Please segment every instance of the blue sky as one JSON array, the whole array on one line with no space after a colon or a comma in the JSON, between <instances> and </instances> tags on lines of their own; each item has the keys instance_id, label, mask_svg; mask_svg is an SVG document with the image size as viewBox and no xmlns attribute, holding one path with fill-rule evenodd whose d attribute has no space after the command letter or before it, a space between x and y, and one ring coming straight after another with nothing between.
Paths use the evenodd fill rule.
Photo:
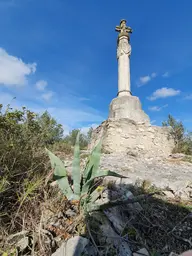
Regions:
<instances>
[{"instance_id":1,"label":"blue sky","mask_svg":"<svg viewBox=\"0 0 192 256\"><path fill-rule=\"evenodd\" d=\"M67 1L61 0L0 0L0 29L1 33L0 44L0 103L7 104L11 102L14 107L26 106L35 111L41 112L46 109L63 124L66 132L73 128L95 126L107 118L110 101L117 95L117 75L116 42L117 34L114 27L119 24L120 19L126 19L128 24L133 30L131 37L132 52L131 59L131 86L132 94L140 98L144 110L150 117L153 124L160 125L170 112L177 119L182 120L188 129L192 129L192 116L191 112L192 102L192 11L192 0L177 1L131 0L118 1L100 0ZM15 95L17 100L11 100Z\"/></svg>"}]
</instances>

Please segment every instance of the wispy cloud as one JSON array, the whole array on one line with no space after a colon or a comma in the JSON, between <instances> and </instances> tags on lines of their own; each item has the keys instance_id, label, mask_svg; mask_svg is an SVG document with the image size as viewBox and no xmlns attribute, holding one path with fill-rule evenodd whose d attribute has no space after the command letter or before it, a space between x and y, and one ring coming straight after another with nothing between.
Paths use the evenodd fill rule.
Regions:
<instances>
[{"instance_id":1,"label":"wispy cloud","mask_svg":"<svg viewBox=\"0 0 192 256\"><path fill-rule=\"evenodd\" d=\"M25 63L20 59L14 56L10 55L2 48L0 48L0 84L7 86L13 86L13 85L17 86L21 86L27 84L27 80L29 75L35 73L36 69L36 63L28 64Z\"/></svg>"},{"instance_id":2,"label":"wispy cloud","mask_svg":"<svg viewBox=\"0 0 192 256\"><path fill-rule=\"evenodd\" d=\"M160 89L158 89L154 92L152 94L150 97L147 98L152 101L157 99L159 98L163 98L172 97L180 94L181 92L180 90L176 90L172 88L168 88L164 87Z\"/></svg>"},{"instance_id":3,"label":"wispy cloud","mask_svg":"<svg viewBox=\"0 0 192 256\"><path fill-rule=\"evenodd\" d=\"M166 78L170 76L170 73L169 72L165 72L162 76L162 77Z\"/></svg>"},{"instance_id":4,"label":"wispy cloud","mask_svg":"<svg viewBox=\"0 0 192 256\"><path fill-rule=\"evenodd\" d=\"M42 99L43 99L47 101L51 100L52 96L53 98L54 93L51 91L47 91L49 92L44 93L41 95Z\"/></svg>"},{"instance_id":5,"label":"wispy cloud","mask_svg":"<svg viewBox=\"0 0 192 256\"><path fill-rule=\"evenodd\" d=\"M100 125L98 124L92 123L94 124L91 124L87 126L81 127L81 132L85 134L87 134L87 133L91 127L92 128L95 129L96 128Z\"/></svg>"},{"instance_id":6,"label":"wispy cloud","mask_svg":"<svg viewBox=\"0 0 192 256\"><path fill-rule=\"evenodd\" d=\"M151 123L152 124L156 123L156 120L152 120Z\"/></svg>"},{"instance_id":7,"label":"wispy cloud","mask_svg":"<svg viewBox=\"0 0 192 256\"><path fill-rule=\"evenodd\" d=\"M138 83L137 81L137 86L140 87L146 84L152 80L153 78L157 77L157 73L154 72L150 75L148 75L140 77Z\"/></svg>"},{"instance_id":8,"label":"wispy cloud","mask_svg":"<svg viewBox=\"0 0 192 256\"><path fill-rule=\"evenodd\" d=\"M44 91L48 84L47 81L43 80L38 80L40 81L37 81L35 85L36 89L40 91Z\"/></svg>"},{"instance_id":9,"label":"wispy cloud","mask_svg":"<svg viewBox=\"0 0 192 256\"><path fill-rule=\"evenodd\" d=\"M157 77L157 73L153 72L151 75L151 78L153 78Z\"/></svg>"},{"instance_id":10,"label":"wispy cloud","mask_svg":"<svg viewBox=\"0 0 192 256\"><path fill-rule=\"evenodd\" d=\"M157 112L160 111L164 108L168 107L168 104L166 104L162 106L154 106L147 108L151 111Z\"/></svg>"},{"instance_id":11,"label":"wispy cloud","mask_svg":"<svg viewBox=\"0 0 192 256\"><path fill-rule=\"evenodd\" d=\"M89 101L90 99L89 98L81 97L80 96L79 101Z\"/></svg>"},{"instance_id":12,"label":"wispy cloud","mask_svg":"<svg viewBox=\"0 0 192 256\"><path fill-rule=\"evenodd\" d=\"M6 86L0 86L0 104L6 105L11 103L11 107L20 109L23 105L32 111L39 113L43 113L46 109L60 123L64 126L64 128L68 133L71 129L78 128L82 128L85 132L91 126L95 126L106 119L103 112L89 106L90 100L82 95L78 93L78 96L75 89L71 89L68 85L64 89L65 93L58 93L58 91L53 91L54 85L54 79L46 78L37 80L37 82L32 84L29 75L34 75L33 80L36 79L36 63L27 64L18 57L13 56L7 53L4 49L0 48L0 83ZM25 85L21 88L17 88L22 85ZM15 96L16 96L16 100L12 101ZM63 92L63 85L62 90Z\"/></svg>"},{"instance_id":13,"label":"wispy cloud","mask_svg":"<svg viewBox=\"0 0 192 256\"><path fill-rule=\"evenodd\" d=\"M90 127L87 123L89 124L91 123L95 124L104 121L104 117L102 116L100 112L95 109L86 107L81 109L72 108L68 107L59 108L60 107L47 108L48 112L57 118L57 120L63 124L67 125L70 127L79 127L77 128L84 127L81 125L86 123L86 127L88 126Z\"/></svg>"}]
</instances>

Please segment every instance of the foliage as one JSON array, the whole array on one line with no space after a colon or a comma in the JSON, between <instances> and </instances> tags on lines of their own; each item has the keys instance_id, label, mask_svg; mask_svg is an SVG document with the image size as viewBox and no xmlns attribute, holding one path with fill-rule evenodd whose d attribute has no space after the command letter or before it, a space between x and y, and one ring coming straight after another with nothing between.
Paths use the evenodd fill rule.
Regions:
<instances>
[{"instance_id":1,"label":"foliage","mask_svg":"<svg viewBox=\"0 0 192 256\"><path fill-rule=\"evenodd\" d=\"M42 131L43 131L42 135L45 142L45 143L52 144L55 142L59 141L63 136L63 129L61 124L58 124L56 120L50 116L50 114L46 111L41 115L39 116L37 120L39 125L40 125Z\"/></svg>"},{"instance_id":2,"label":"foliage","mask_svg":"<svg viewBox=\"0 0 192 256\"><path fill-rule=\"evenodd\" d=\"M168 120L163 122L162 125L165 126L169 126L173 129L170 132L174 140L176 145L181 141L183 140L184 136L185 129L183 123L181 121L177 121L175 118L170 115L168 115Z\"/></svg>"},{"instance_id":3,"label":"foliage","mask_svg":"<svg viewBox=\"0 0 192 256\"><path fill-rule=\"evenodd\" d=\"M87 138L89 144L91 141L93 130L93 128L91 126L87 133Z\"/></svg>"},{"instance_id":4,"label":"foliage","mask_svg":"<svg viewBox=\"0 0 192 256\"><path fill-rule=\"evenodd\" d=\"M14 110L8 105L5 110L1 104L0 106L0 199L1 203L0 208L0 215L6 217L1 219L0 225L3 223L10 223L11 218L14 218L13 215L17 215L17 210L29 199L35 195L34 193L38 194L42 183L42 178L45 178L47 171L48 164L47 163L47 157L44 151L45 146L50 147L50 143L58 140L62 135L63 131L60 125L46 112L40 116L24 107L20 110Z\"/></svg>"},{"instance_id":5,"label":"foliage","mask_svg":"<svg viewBox=\"0 0 192 256\"><path fill-rule=\"evenodd\" d=\"M60 140L56 142L51 146L51 150L53 150L55 152L61 152L67 155L69 155L73 153L73 149L72 146L63 139Z\"/></svg>"},{"instance_id":6,"label":"foliage","mask_svg":"<svg viewBox=\"0 0 192 256\"><path fill-rule=\"evenodd\" d=\"M76 136L77 138L78 133L80 133L79 138L79 143L80 149L83 149L87 147L89 142L90 142L93 129L94 128L90 128L88 132L86 133L88 134L84 134L80 132L80 129L74 129L68 134L70 135L65 136L64 141L66 144L70 144L71 146L75 146L76 140Z\"/></svg>"},{"instance_id":7,"label":"foliage","mask_svg":"<svg viewBox=\"0 0 192 256\"><path fill-rule=\"evenodd\" d=\"M181 121L177 121L173 116L169 115L168 114L168 119L162 123L162 125L167 127L169 126L171 127L170 131L170 135L174 140L175 144L175 148L173 149L173 153L179 153L192 154L192 138L191 133L187 133L183 124Z\"/></svg>"},{"instance_id":8,"label":"foliage","mask_svg":"<svg viewBox=\"0 0 192 256\"><path fill-rule=\"evenodd\" d=\"M49 155L52 167L54 170L54 177L63 193L69 200L79 200L80 208L85 212L89 212L95 209L94 204L96 200L100 194L100 188L97 189L95 182L96 179L101 177L110 176L118 177L122 178L123 176L111 171L105 170L100 170L99 167L101 152L101 140L98 144L94 149L89 157L85 167L81 173L80 164L80 149L79 144L80 134L78 133L75 146L74 152L74 156L72 170L72 184L70 184L69 179L70 174L68 174L64 164L60 159L47 149L48 156Z\"/></svg>"}]
</instances>

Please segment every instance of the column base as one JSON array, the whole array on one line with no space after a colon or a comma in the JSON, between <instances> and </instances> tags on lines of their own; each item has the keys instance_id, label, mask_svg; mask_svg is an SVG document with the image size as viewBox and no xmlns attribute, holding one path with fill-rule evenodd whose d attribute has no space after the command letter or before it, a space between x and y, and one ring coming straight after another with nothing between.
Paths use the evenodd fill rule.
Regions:
<instances>
[{"instance_id":1,"label":"column base","mask_svg":"<svg viewBox=\"0 0 192 256\"><path fill-rule=\"evenodd\" d=\"M129 119L137 123L143 123L150 124L150 121L148 116L142 109L142 107L139 98L134 96L128 95L127 94L125 95L119 94L117 98L113 99L110 105L109 118L110 119L112 120Z\"/></svg>"},{"instance_id":2,"label":"column base","mask_svg":"<svg viewBox=\"0 0 192 256\"><path fill-rule=\"evenodd\" d=\"M122 90L123 91L119 91L117 94L118 97L123 96L131 96L132 95L131 91L127 90Z\"/></svg>"}]
</instances>

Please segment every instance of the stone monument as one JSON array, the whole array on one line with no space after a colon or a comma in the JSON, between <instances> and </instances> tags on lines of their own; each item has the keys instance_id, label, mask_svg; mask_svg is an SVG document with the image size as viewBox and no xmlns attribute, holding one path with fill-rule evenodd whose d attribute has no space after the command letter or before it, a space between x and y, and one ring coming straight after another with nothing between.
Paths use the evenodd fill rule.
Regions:
<instances>
[{"instance_id":1,"label":"stone monument","mask_svg":"<svg viewBox=\"0 0 192 256\"><path fill-rule=\"evenodd\" d=\"M120 20L120 25L116 27L116 31L119 32L117 40L117 49L118 71L118 90L117 97L112 100L110 106L108 119L95 129L92 136L92 141L90 145L90 150L99 141L102 136L103 140L103 152L109 153L120 152L133 152L145 154L161 155L165 156L170 154L174 146L173 140L169 137L169 129L171 128L153 126L150 124L150 120L147 114L143 110L139 98L132 95L131 91L130 70L130 58L131 52L130 37L130 33L132 33L132 29L126 25L126 20Z\"/></svg>"},{"instance_id":2,"label":"stone monument","mask_svg":"<svg viewBox=\"0 0 192 256\"><path fill-rule=\"evenodd\" d=\"M126 118L130 119L139 123L149 123L149 117L143 112L141 108L141 104L138 97L132 96L131 92L130 71L130 58L131 52L130 37L129 33L132 33L132 29L126 26L126 20L121 20L120 26L116 26L116 29L119 33L117 41L117 49L118 71L118 97L112 100L110 106L109 119L114 120L123 119L121 118Z\"/></svg>"}]
</instances>

